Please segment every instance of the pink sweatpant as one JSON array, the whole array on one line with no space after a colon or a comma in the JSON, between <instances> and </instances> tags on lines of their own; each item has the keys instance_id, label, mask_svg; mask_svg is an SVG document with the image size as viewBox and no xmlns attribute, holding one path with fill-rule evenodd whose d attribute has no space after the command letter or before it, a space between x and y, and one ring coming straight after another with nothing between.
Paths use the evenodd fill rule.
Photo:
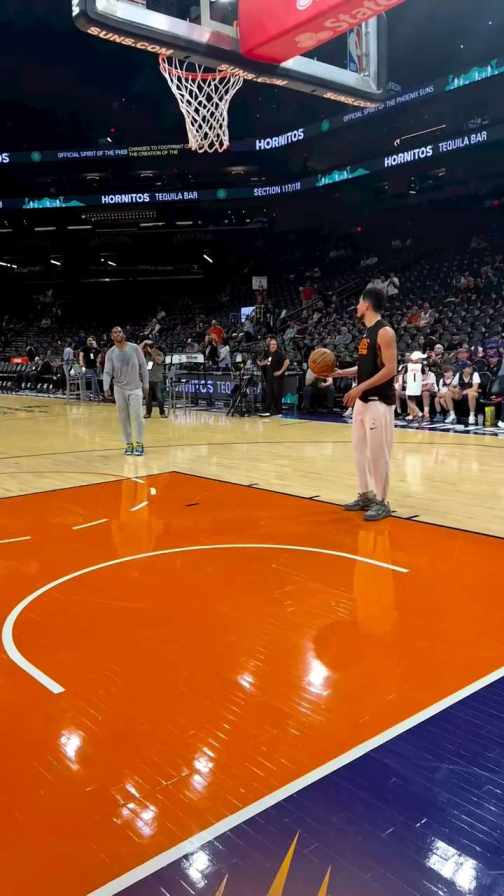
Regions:
<instances>
[{"instance_id":1,"label":"pink sweatpant","mask_svg":"<svg viewBox=\"0 0 504 896\"><path fill-rule=\"evenodd\" d=\"M393 444L394 426L394 408L379 401L371 401L367 403L357 400L353 413L353 423L352 440L359 484L359 493L373 491L379 500L386 500L388 494L390 463Z\"/></svg>"}]
</instances>

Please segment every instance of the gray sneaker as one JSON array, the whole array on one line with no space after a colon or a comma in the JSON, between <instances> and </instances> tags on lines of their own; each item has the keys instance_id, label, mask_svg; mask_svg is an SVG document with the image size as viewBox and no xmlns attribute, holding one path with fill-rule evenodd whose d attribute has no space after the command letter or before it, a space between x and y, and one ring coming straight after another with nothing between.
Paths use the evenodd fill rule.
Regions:
<instances>
[{"instance_id":1,"label":"gray sneaker","mask_svg":"<svg viewBox=\"0 0 504 896\"><path fill-rule=\"evenodd\" d=\"M364 493L360 493L354 501L343 506L344 511L366 511L376 504L376 495L372 492L366 492Z\"/></svg>"},{"instance_id":2,"label":"gray sneaker","mask_svg":"<svg viewBox=\"0 0 504 896\"><path fill-rule=\"evenodd\" d=\"M364 515L364 521L379 521L391 516L391 510L390 506L387 502L375 500L375 502Z\"/></svg>"}]
</instances>

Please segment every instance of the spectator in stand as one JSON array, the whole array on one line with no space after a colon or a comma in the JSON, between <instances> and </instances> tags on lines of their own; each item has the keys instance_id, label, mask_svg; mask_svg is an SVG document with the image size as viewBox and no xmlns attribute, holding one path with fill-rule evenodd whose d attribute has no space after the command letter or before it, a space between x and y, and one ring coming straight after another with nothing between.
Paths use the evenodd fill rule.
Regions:
<instances>
[{"instance_id":1,"label":"spectator in stand","mask_svg":"<svg viewBox=\"0 0 504 896\"><path fill-rule=\"evenodd\" d=\"M31 344L26 347L25 351L25 355L28 359L30 364L33 364L37 355L36 348Z\"/></svg>"},{"instance_id":2,"label":"spectator in stand","mask_svg":"<svg viewBox=\"0 0 504 896\"><path fill-rule=\"evenodd\" d=\"M289 325L284 334L283 337L286 342L290 342L296 335L297 331L297 326L294 322Z\"/></svg>"},{"instance_id":3,"label":"spectator in stand","mask_svg":"<svg viewBox=\"0 0 504 896\"><path fill-rule=\"evenodd\" d=\"M504 359L497 355L495 355L488 359L486 368L493 378L497 378L499 376L504 376Z\"/></svg>"},{"instance_id":4,"label":"spectator in stand","mask_svg":"<svg viewBox=\"0 0 504 896\"><path fill-rule=\"evenodd\" d=\"M159 332L160 328L160 324L155 316L149 323L145 331L145 336L150 338L154 338Z\"/></svg>"},{"instance_id":5,"label":"spectator in stand","mask_svg":"<svg viewBox=\"0 0 504 896\"><path fill-rule=\"evenodd\" d=\"M224 329L220 325L217 320L212 320L211 325L208 331L208 336L215 341L216 344L219 345L223 343L225 334Z\"/></svg>"},{"instance_id":6,"label":"spectator in stand","mask_svg":"<svg viewBox=\"0 0 504 896\"><path fill-rule=\"evenodd\" d=\"M469 347L466 343L458 348L455 354L455 365L458 370L462 369L465 365L471 361L471 352Z\"/></svg>"},{"instance_id":7,"label":"spectator in stand","mask_svg":"<svg viewBox=\"0 0 504 896\"><path fill-rule=\"evenodd\" d=\"M434 312L426 301L423 305L422 310L420 315L420 319L419 326L422 328L430 326L433 323L435 316Z\"/></svg>"},{"instance_id":8,"label":"spectator in stand","mask_svg":"<svg viewBox=\"0 0 504 896\"><path fill-rule=\"evenodd\" d=\"M225 341L224 344L218 347L218 365L220 370L231 370L231 357L230 346Z\"/></svg>"},{"instance_id":9,"label":"spectator in stand","mask_svg":"<svg viewBox=\"0 0 504 896\"><path fill-rule=\"evenodd\" d=\"M450 361L448 356L445 352L443 345L438 342L431 351L427 351L427 357L429 369L435 374L437 381L442 376L444 368L449 365Z\"/></svg>"},{"instance_id":10,"label":"spectator in stand","mask_svg":"<svg viewBox=\"0 0 504 896\"><path fill-rule=\"evenodd\" d=\"M369 282L365 288L375 288L381 290L385 294L386 289L386 285L387 281L383 274L376 274Z\"/></svg>"},{"instance_id":11,"label":"spectator in stand","mask_svg":"<svg viewBox=\"0 0 504 896\"><path fill-rule=\"evenodd\" d=\"M312 411L316 409L333 411L334 407L335 393L333 378L317 378L309 368L305 379L305 386L303 394L303 411Z\"/></svg>"},{"instance_id":12,"label":"spectator in stand","mask_svg":"<svg viewBox=\"0 0 504 896\"><path fill-rule=\"evenodd\" d=\"M504 348L504 340L500 333L500 328L496 328L496 333L485 338L483 345L487 359L496 356L502 355Z\"/></svg>"},{"instance_id":13,"label":"spectator in stand","mask_svg":"<svg viewBox=\"0 0 504 896\"><path fill-rule=\"evenodd\" d=\"M79 354L79 361L82 372L82 387L84 396L87 398L87 382L91 382L92 397L97 400L102 400L97 377L99 350L95 338L91 336L87 338L85 346L81 350Z\"/></svg>"},{"instance_id":14,"label":"spectator in stand","mask_svg":"<svg viewBox=\"0 0 504 896\"><path fill-rule=\"evenodd\" d=\"M200 352L201 347L198 342L194 339L189 339L186 344L185 349L186 353L191 354Z\"/></svg>"},{"instance_id":15,"label":"spectator in stand","mask_svg":"<svg viewBox=\"0 0 504 896\"><path fill-rule=\"evenodd\" d=\"M428 365L424 363L422 370L422 389L423 411L424 423L430 423L430 412L432 400L437 396L438 389L437 380L435 372L431 371Z\"/></svg>"},{"instance_id":16,"label":"spectator in stand","mask_svg":"<svg viewBox=\"0 0 504 896\"><path fill-rule=\"evenodd\" d=\"M48 382L48 378L54 376L54 370L50 360L47 355L43 358L37 356L34 361L33 368L29 376L31 384L36 387L45 381Z\"/></svg>"},{"instance_id":17,"label":"spectator in stand","mask_svg":"<svg viewBox=\"0 0 504 896\"><path fill-rule=\"evenodd\" d=\"M313 286L309 283L299 289L301 299L303 306L312 302L315 296L315 290Z\"/></svg>"},{"instance_id":18,"label":"spectator in stand","mask_svg":"<svg viewBox=\"0 0 504 896\"><path fill-rule=\"evenodd\" d=\"M454 400L463 403L465 409L469 410L469 425L476 425L476 419L475 415L481 380L479 375L474 369L470 361L464 361L459 363L459 371L454 378L450 390Z\"/></svg>"},{"instance_id":19,"label":"spectator in stand","mask_svg":"<svg viewBox=\"0 0 504 896\"><path fill-rule=\"evenodd\" d=\"M389 277L385 284L385 289L386 295L388 299L395 299L399 294L400 286L400 282L398 277L393 272L389 274Z\"/></svg>"},{"instance_id":20,"label":"spectator in stand","mask_svg":"<svg viewBox=\"0 0 504 896\"><path fill-rule=\"evenodd\" d=\"M438 393L435 398L436 414L436 422L443 422L443 418L442 414L443 410L447 411L447 416L445 422L449 424L456 423L456 416L454 412L454 401L451 389L455 374L453 367L446 366L438 384Z\"/></svg>"},{"instance_id":21,"label":"spectator in stand","mask_svg":"<svg viewBox=\"0 0 504 896\"><path fill-rule=\"evenodd\" d=\"M489 368L488 362L485 358L483 346L477 345L471 349L471 354L473 361L473 366L475 370L479 373L486 372Z\"/></svg>"},{"instance_id":22,"label":"spectator in stand","mask_svg":"<svg viewBox=\"0 0 504 896\"><path fill-rule=\"evenodd\" d=\"M409 313L406 317L405 322L406 325L412 327L419 327L421 324L421 313L417 307L413 307Z\"/></svg>"},{"instance_id":23,"label":"spectator in stand","mask_svg":"<svg viewBox=\"0 0 504 896\"><path fill-rule=\"evenodd\" d=\"M335 338L334 343L336 347L343 347L348 345L352 343L353 339L352 335L349 330L347 326L341 326L339 335Z\"/></svg>"},{"instance_id":24,"label":"spectator in stand","mask_svg":"<svg viewBox=\"0 0 504 896\"><path fill-rule=\"evenodd\" d=\"M243 328L243 333L244 341L249 343L254 341L256 337L256 331L254 321L250 315L244 323Z\"/></svg>"}]
</instances>

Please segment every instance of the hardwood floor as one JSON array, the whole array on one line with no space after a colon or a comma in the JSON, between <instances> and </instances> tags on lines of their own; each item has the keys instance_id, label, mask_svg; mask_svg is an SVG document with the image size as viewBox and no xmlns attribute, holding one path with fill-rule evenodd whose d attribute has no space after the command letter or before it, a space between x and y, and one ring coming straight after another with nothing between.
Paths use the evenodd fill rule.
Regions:
<instances>
[{"instance_id":1,"label":"hardwood floor","mask_svg":"<svg viewBox=\"0 0 504 896\"><path fill-rule=\"evenodd\" d=\"M286 419L231 418L202 411L178 411L167 421L154 417L145 423L146 456L141 459L123 457L115 409L109 405L68 405L61 401L12 397L0 398L2 433L0 460L0 496L5 497L174 470L239 483L335 503L342 503L355 495L356 485L350 440L351 426ZM417 516L420 520L504 537L504 481L502 476L504 440L454 434L405 431L396 432L392 477L391 501L397 516Z\"/></svg>"},{"instance_id":2,"label":"hardwood floor","mask_svg":"<svg viewBox=\"0 0 504 896\"><path fill-rule=\"evenodd\" d=\"M338 892L389 896L393 894L440 892L436 869L478 869L477 893L499 881L502 770L497 762L501 697L503 608L497 587L482 587L490 571L497 582L502 548L504 533L503 438L398 429L393 464L391 501L397 518L371 525L335 506L356 495L350 425L292 419L240 419L193 411L147 421L144 458L124 457L114 406L6 397L0 399L0 681L2 685L3 843L2 896L96 896L200 893L205 896L249 895L252 872L260 877L253 893L284 894L302 894ZM389 740L395 752L382 766L357 764L378 762ZM344 766L356 770L345 796ZM298 838L304 845L289 870ZM240 851L251 836L251 855ZM460 702L456 721L449 711Z\"/></svg>"}]
</instances>

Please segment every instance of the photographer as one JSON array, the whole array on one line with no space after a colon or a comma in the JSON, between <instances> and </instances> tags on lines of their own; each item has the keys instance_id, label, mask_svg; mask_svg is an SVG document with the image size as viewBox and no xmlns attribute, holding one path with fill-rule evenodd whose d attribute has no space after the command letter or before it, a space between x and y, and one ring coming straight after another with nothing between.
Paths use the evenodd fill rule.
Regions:
<instances>
[{"instance_id":1,"label":"photographer","mask_svg":"<svg viewBox=\"0 0 504 896\"><path fill-rule=\"evenodd\" d=\"M265 410L258 415L263 417L278 416L282 415L282 402L284 391L284 387L285 373L289 366L289 360L279 349L278 342L275 337L269 337L266 355L263 360L258 361L258 366L262 367L266 386L266 397Z\"/></svg>"},{"instance_id":2,"label":"photographer","mask_svg":"<svg viewBox=\"0 0 504 896\"><path fill-rule=\"evenodd\" d=\"M163 394L163 386L165 369L164 364L165 358L163 353L149 340L145 340L140 346L145 358L149 375L149 389L146 401L146 408L145 419L149 419L152 414L153 401L157 403L160 415L163 418L167 416L165 412Z\"/></svg>"}]
</instances>

